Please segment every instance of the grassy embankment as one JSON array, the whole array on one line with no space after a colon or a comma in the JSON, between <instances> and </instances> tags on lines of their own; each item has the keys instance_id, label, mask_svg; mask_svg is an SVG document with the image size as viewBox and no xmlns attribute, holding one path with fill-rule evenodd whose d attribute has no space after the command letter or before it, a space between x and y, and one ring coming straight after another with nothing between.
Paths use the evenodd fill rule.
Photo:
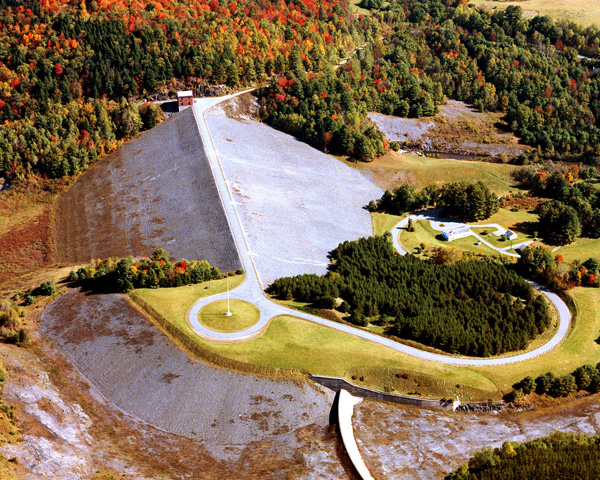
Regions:
<instances>
[{"instance_id":1,"label":"grassy embankment","mask_svg":"<svg viewBox=\"0 0 600 480\"><path fill-rule=\"evenodd\" d=\"M580 288L573 290L572 294L579 313L569 337L555 350L543 356L522 363L497 367L454 367L418 359L340 332L292 317L275 318L261 337L247 342L228 344L212 343L195 336L185 319L186 311L198 297L226 290L224 280L212 282L209 289L202 285L172 289L138 290L132 294L152 306L157 312L186 335L193 338L203 348L221 357L261 366L306 371L314 374L342 376L364 385L384 390L425 395L439 398L457 394L463 399L479 399L497 398L510 389L512 384L527 375L536 376L550 370L558 374L564 374L585 363L597 363L600 359L600 346L594 341L600 333L600 301L595 290Z\"/></svg>"},{"instance_id":2,"label":"grassy embankment","mask_svg":"<svg viewBox=\"0 0 600 480\"><path fill-rule=\"evenodd\" d=\"M369 163L357 162L348 164L352 167L369 175L378 186L385 189L392 189L403 183L410 182L418 188L422 188L428 185L462 181L469 182L482 181L486 186L499 195L519 192L510 174L519 167L513 165L497 163L424 157L410 154L401 154L394 152L389 152L388 154Z\"/></svg>"},{"instance_id":3,"label":"grassy embankment","mask_svg":"<svg viewBox=\"0 0 600 480\"><path fill-rule=\"evenodd\" d=\"M492 9L501 8L505 8L510 5L519 6L523 9L527 17L531 18L537 15L547 15L557 20L569 20L587 26L594 24L600 25L600 3L596 0L533 0L511 1L483 0L472 0L472 3L477 6L485 6Z\"/></svg>"}]
</instances>

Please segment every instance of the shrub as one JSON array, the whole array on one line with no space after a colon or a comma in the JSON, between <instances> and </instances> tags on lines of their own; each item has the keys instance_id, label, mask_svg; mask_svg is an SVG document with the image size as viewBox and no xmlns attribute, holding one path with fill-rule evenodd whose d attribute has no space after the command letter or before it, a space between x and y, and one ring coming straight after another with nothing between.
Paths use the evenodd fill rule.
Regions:
<instances>
[{"instance_id":1,"label":"shrub","mask_svg":"<svg viewBox=\"0 0 600 480\"><path fill-rule=\"evenodd\" d=\"M34 295L41 296L50 296L55 294L57 290L55 283L49 280L46 280L38 287L32 292Z\"/></svg>"},{"instance_id":2,"label":"shrub","mask_svg":"<svg viewBox=\"0 0 600 480\"><path fill-rule=\"evenodd\" d=\"M34 304L36 301L35 297L29 295L25 297L24 301L24 305L28 306Z\"/></svg>"}]
</instances>

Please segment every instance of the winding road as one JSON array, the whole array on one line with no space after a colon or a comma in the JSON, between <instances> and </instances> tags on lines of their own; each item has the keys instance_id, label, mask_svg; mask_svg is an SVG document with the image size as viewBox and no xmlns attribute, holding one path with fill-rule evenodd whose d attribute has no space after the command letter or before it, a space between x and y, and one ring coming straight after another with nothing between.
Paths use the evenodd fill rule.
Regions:
<instances>
[{"instance_id":1,"label":"winding road","mask_svg":"<svg viewBox=\"0 0 600 480\"><path fill-rule=\"evenodd\" d=\"M240 258L246 273L245 281L229 293L231 299L240 299L254 304L260 311L259 321L248 329L231 333L216 332L205 327L198 322L198 312L206 305L218 300L227 298L227 293L206 297L197 301L188 312L188 321L196 333L203 338L219 342L242 342L262 335L271 320L280 315L296 317L371 341L405 354L422 359L457 366L492 366L509 364L531 359L552 350L566 337L570 326L571 317L568 307L557 295L538 285L534 285L557 307L559 315L559 326L557 332L549 342L534 350L516 355L486 359L462 357L433 353L408 346L361 329L328 320L285 307L270 301L263 292L259 273L255 265L234 200L230 186L224 174L218 154L205 118L205 113L215 105L247 92L239 93L222 97L195 99L193 109L198 127L219 193ZM408 219L405 219L392 229L395 248L402 254L407 254L397 240L399 230Z\"/></svg>"}]
</instances>

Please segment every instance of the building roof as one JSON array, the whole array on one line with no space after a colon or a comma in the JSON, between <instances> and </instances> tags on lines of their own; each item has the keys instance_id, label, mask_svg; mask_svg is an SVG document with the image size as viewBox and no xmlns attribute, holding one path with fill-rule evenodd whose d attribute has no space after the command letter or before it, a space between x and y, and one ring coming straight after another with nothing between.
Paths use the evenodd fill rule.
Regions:
<instances>
[{"instance_id":1,"label":"building roof","mask_svg":"<svg viewBox=\"0 0 600 480\"><path fill-rule=\"evenodd\" d=\"M188 97L193 96L193 92L191 91L179 91L178 90L177 95L178 98L183 97Z\"/></svg>"},{"instance_id":2,"label":"building roof","mask_svg":"<svg viewBox=\"0 0 600 480\"><path fill-rule=\"evenodd\" d=\"M451 236L454 236L469 233L469 228L468 226L464 226L457 229L450 229L443 231L443 235L444 233L447 237Z\"/></svg>"}]
</instances>

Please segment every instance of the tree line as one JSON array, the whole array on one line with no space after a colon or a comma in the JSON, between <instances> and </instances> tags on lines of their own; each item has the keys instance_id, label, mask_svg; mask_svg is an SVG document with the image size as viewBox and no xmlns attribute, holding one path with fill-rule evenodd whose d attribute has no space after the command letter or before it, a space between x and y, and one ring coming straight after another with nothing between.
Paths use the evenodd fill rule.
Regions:
<instances>
[{"instance_id":1,"label":"tree line","mask_svg":"<svg viewBox=\"0 0 600 480\"><path fill-rule=\"evenodd\" d=\"M349 322L362 326L377 324L383 327L386 333L404 339L413 340L447 352L473 356L487 356L525 348L528 342L549 326L550 318L546 301L534 292L530 285L504 264L489 259L469 260L455 264L437 265L410 255L401 256L395 251L389 234L381 237L362 238L354 242L344 242L331 252L330 272L325 275L302 275L278 279L269 286L267 292L282 299L310 302L317 308L337 308Z\"/></svg>"},{"instance_id":2,"label":"tree line","mask_svg":"<svg viewBox=\"0 0 600 480\"><path fill-rule=\"evenodd\" d=\"M481 111L500 111L511 129L524 143L537 148L545 155L563 159L575 155L583 162L598 163L600 79L592 70L597 64L600 31L594 27L585 28L566 21L556 22L548 17L523 18L521 8L512 6L492 11L470 7L459 1L425 0L394 0L390 2L364 2L371 11L370 22L359 21L358 26L369 43L339 69L307 74L300 68L292 68L261 94L265 107L266 120L274 126L292 134L318 148L369 162L390 147L366 118L366 112L372 111L399 116L421 117L434 115L447 97L468 102Z\"/></svg>"},{"instance_id":3,"label":"tree line","mask_svg":"<svg viewBox=\"0 0 600 480\"><path fill-rule=\"evenodd\" d=\"M369 211L380 211L394 215L402 215L407 212L430 207L444 207L444 213L450 216L454 216L469 222L487 219L499 210L499 203L497 195L489 190L482 182L473 183L459 182L452 182L439 186L432 184L418 191L412 184L403 184L391 191L387 189L380 199L369 203Z\"/></svg>"},{"instance_id":4,"label":"tree line","mask_svg":"<svg viewBox=\"0 0 600 480\"><path fill-rule=\"evenodd\" d=\"M170 261L168 253L164 249L160 248L154 251L150 257L134 260L132 256L120 259L109 258L95 262L70 273L67 280L91 289L100 291L126 293L136 288L176 287L224 278L218 268L209 265L208 261L188 261L184 259L174 263Z\"/></svg>"},{"instance_id":5,"label":"tree line","mask_svg":"<svg viewBox=\"0 0 600 480\"><path fill-rule=\"evenodd\" d=\"M514 177L523 187L528 188L533 195L551 199L551 201L543 203L536 209L539 216L539 230L545 238L559 244L571 243L581 236L592 238L600 238L600 189L595 182L597 175L596 170L592 167L581 169L576 165L567 168L563 171L556 169L552 163L544 166L527 166L514 172Z\"/></svg>"},{"instance_id":6,"label":"tree line","mask_svg":"<svg viewBox=\"0 0 600 480\"><path fill-rule=\"evenodd\" d=\"M176 79L190 86L202 81L237 86L247 85L290 70L290 58L298 59L303 69L323 70L325 64L337 61L346 48L350 49L362 37L340 2L306 0L282 2L241 0L237 1L212 0L155 2L98 1L65 3L57 1L7 0L0 3L0 129L0 175L19 181L31 175L58 177L77 174L103 155L116 149L120 143L160 120L160 109L154 105L140 105L139 100L159 88L173 86Z\"/></svg>"},{"instance_id":7,"label":"tree line","mask_svg":"<svg viewBox=\"0 0 600 480\"><path fill-rule=\"evenodd\" d=\"M561 376L557 376L551 372L540 375L534 379L529 375L513 385L513 390L507 395L507 399L513 402L521 400L524 396L533 392L539 395L547 394L553 397L565 397L573 393L580 391L586 391L593 394L600 392L600 362L595 366L587 364L579 367L571 373Z\"/></svg>"},{"instance_id":8,"label":"tree line","mask_svg":"<svg viewBox=\"0 0 600 480\"><path fill-rule=\"evenodd\" d=\"M591 436L580 433L564 433L559 431L549 436L522 443L506 441L501 448L486 447L474 454L467 464L463 465L445 477L446 480L544 480L567 479L593 480L600 477L600 436Z\"/></svg>"}]
</instances>

